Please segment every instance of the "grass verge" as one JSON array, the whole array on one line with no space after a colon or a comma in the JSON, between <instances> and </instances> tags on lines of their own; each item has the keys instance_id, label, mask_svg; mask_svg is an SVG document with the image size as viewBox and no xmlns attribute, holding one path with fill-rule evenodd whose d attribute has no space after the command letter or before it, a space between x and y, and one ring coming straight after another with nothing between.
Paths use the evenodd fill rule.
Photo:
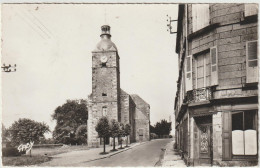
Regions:
<instances>
[{"instance_id":1,"label":"grass verge","mask_svg":"<svg viewBox=\"0 0 260 168\"><path fill-rule=\"evenodd\" d=\"M33 156L31 157L27 155L22 155L24 156L14 157L2 157L2 162L3 166L27 166L34 165L49 161L53 158L45 156Z\"/></svg>"}]
</instances>

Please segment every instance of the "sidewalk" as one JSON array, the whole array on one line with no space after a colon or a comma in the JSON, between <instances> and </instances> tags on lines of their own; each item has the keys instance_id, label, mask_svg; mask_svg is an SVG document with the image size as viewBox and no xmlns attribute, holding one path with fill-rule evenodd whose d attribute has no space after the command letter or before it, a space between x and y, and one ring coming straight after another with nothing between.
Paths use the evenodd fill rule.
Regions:
<instances>
[{"instance_id":1,"label":"sidewalk","mask_svg":"<svg viewBox=\"0 0 260 168\"><path fill-rule=\"evenodd\" d=\"M165 151L164 158L162 160L162 167L187 167L184 162L181 158L176 151L175 152L173 148L174 142L175 141L172 141L165 146Z\"/></svg>"},{"instance_id":2,"label":"sidewalk","mask_svg":"<svg viewBox=\"0 0 260 168\"><path fill-rule=\"evenodd\" d=\"M118 149L118 151L113 152L109 151L113 149L113 146L106 145L106 152L109 152L109 154L103 155L98 154L102 152L103 152L103 146L102 146L98 148L91 148L87 150L85 150L73 151L56 155L52 156L53 158L51 161L42 163L36 166L72 166L79 163L84 163L92 161L110 157L117 154L131 149L135 147L145 143L146 142L136 142L138 143L133 143L129 145L130 147L122 149ZM116 146L116 149L120 147L118 146Z\"/></svg>"}]
</instances>

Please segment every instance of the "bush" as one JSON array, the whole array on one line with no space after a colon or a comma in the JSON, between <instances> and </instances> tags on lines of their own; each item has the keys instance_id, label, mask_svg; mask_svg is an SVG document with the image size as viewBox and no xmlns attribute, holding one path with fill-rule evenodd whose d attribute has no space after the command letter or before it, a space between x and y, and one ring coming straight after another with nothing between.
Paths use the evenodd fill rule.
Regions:
<instances>
[{"instance_id":1,"label":"bush","mask_svg":"<svg viewBox=\"0 0 260 168\"><path fill-rule=\"evenodd\" d=\"M24 152L19 152L17 148L11 147L5 147L7 148L2 148L2 156L7 157L18 156L22 156L20 155L26 153Z\"/></svg>"},{"instance_id":2,"label":"bush","mask_svg":"<svg viewBox=\"0 0 260 168\"><path fill-rule=\"evenodd\" d=\"M158 135L154 133L151 133L150 136L151 139L157 139L158 137Z\"/></svg>"}]
</instances>

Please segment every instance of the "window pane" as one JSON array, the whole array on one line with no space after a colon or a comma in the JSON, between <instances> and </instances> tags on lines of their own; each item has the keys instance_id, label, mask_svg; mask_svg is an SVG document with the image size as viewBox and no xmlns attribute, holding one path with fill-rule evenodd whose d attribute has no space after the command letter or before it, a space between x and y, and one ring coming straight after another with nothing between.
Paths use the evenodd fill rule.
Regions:
<instances>
[{"instance_id":1,"label":"window pane","mask_svg":"<svg viewBox=\"0 0 260 168\"><path fill-rule=\"evenodd\" d=\"M243 130L243 113L242 112L238 113L232 114L232 131L235 130Z\"/></svg>"},{"instance_id":2,"label":"window pane","mask_svg":"<svg viewBox=\"0 0 260 168\"><path fill-rule=\"evenodd\" d=\"M211 66L210 65L206 65L206 76L209 76L210 74L210 70Z\"/></svg>"},{"instance_id":3,"label":"window pane","mask_svg":"<svg viewBox=\"0 0 260 168\"><path fill-rule=\"evenodd\" d=\"M187 78L190 79L191 77L191 73L187 73Z\"/></svg>"},{"instance_id":4,"label":"window pane","mask_svg":"<svg viewBox=\"0 0 260 168\"><path fill-rule=\"evenodd\" d=\"M206 86L210 86L211 84L210 80L210 76L207 76L206 79Z\"/></svg>"},{"instance_id":5,"label":"window pane","mask_svg":"<svg viewBox=\"0 0 260 168\"><path fill-rule=\"evenodd\" d=\"M212 66L212 72L215 72L216 70L216 65Z\"/></svg>"},{"instance_id":6,"label":"window pane","mask_svg":"<svg viewBox=\"0 0 260 168\"><path fill-rule=\"evenodd\" d=\"M206 65L210 64L210 53L208 53L210 52L206 53L205 57L206 61Z\"/></svg>"},{"instance_id":7,"label":"window pane","mask_svg":"<svg viewBox=\"0 0 260 168\"><path fill-rule=\"evenodd\" d=\"M244 136L243 138L244 131L240 130L234 130L236 131L232 131L232 153L235 155L244 155Z\"/></svg>"},{"instance_id":8,"label":"window pane","mask_svg":"<svg viewBox=\"0 0 260 168\"><path fill-rule=\"evenodd\" d=\"M211 58L212 64L216 64L216 48L212 48L211 51Z\"/></svg>"},{"instance_id":9,"label":"window pane","mask_svg":"<svg viewBox=\"0 0 260 168\"><path fill-rule=\"evenodd\" d=\"M255 116L255 112L253 111L246 111L245 113L244 111L244 116L245 124L244 122L245 128L245 130L251 129L256 130Z\"/></svg>"},{"instance_id":10,"label":"window pane","mask_svg":"<svg viewBox=\"0 0 260 168\"><path fill-rule=\"evenodd\" d=\"M197 88L201 88L204 87L204 78L198 78L197 83L198 87L197 85Z\"/></svg>"},{"instance_id":11,"label":"window pane","mask_svg":"<svg viewBox=\"0 0 260 168\"><path fill-rule=\"evenodd\" d=\"M197 71L198 72L197 77L199 78L204 77L204 67L202 66L203 67L199 67Z\"/></svg>"},{"instance_id":12,"label":"window pane","mask_svg":"<svg viewBox=\"0 0 260 168\"><path fill-rule=\"evenodd\" d=\"M255 130L246 130L245 132L244 130L245 142L245 155L256 155L257 153L257 131Z\"/></svg>"},{"instance_id":13,"label":"window pane","mask_svg":"<svg viewBox=\"0 0 260 168\"><path fill-rule=\"evenodd\" d=\"M197 66L199 67L204 66L204 55L201 55L197 57L198 62L197 60Z\"/></svg>"},{"instance_id":14,"label":"window pane","mask_svg":"<svg viewBox=\"0 0 260 168\"><path fill-rule=\"evenodd\" d=\"M249 61L248 64L249 67L256 67L257 65L257 60L253 60L255 61Z\"/></svg>"}]
</instances>

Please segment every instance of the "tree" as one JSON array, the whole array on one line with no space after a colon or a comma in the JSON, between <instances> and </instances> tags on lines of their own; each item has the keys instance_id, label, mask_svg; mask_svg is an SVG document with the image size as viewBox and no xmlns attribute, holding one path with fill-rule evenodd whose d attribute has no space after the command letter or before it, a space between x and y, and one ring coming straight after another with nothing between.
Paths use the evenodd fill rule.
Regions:
<instances>
[{"instance_id":1,"label":"tree","mask_svg":"<svg viewBox=\"0 0 260 168\"><path fill-rule=\"evenodd\" d=\"M110 131L109 122L107 118L105 117L101 117L103 118L100 118L95 128L95 129L98 133L98 136L101 138L103 138L103 142L104 148L103 146L104 151L100 154L108 154L105 151L105 139L109 137L110 137Z\"/></svg>"},{"instance_id":2,"label":"tree","mask_svg":"<svg viewBox=\"0 0 260 168\"><path fill-rule=\"evenodd\" d=\"M125 127L125 134L127 137L126 147L128 147L128 135L130 135L131 131L131 126L128 124L126 124Z\"/></svg>"},{"instance_id":3,"label":"tree","mask_svg":"<svg viewBox=\"0 0 260 168\"><path fill-rule=\"evenodd\" d=\"M161 121L156 123L154 128L154 132L161 137L164 135L169 135L171 130L171 122L167 122L166 120L161 120Z\"/></svg>"},{"instance_id":4,"label":"tree","mask_svg":"<svg viewBox=\"0 0 260 168\"><path fill-rule=\"evenodd\" d=\"M2 142L7 143L9 140L10 142L10 132L2 123Z\"/></svg>"},{"instance_id":5,"label":"tree","mask_svg":"<svg viewBox=\"0 0 260 168\"><path fill-rule=\"evenodd\" d=\"M80 136L76 136L76 132L80 125L86 125L88 117L88 113L87 108L86 101L82 100L78 101L79 100L67 100L66 103L61 106L57 107L52 115L52 120L56 120L56 124L55 128L53 132L53 137L57 143L71 144L75 144L82 140L81 139L81 138L78 139L77 137L82 137Z\"/></svg>"},{"instance_id":6,"label":"tree","mask_svg":"<svg viewBox=\"0 0 260 168\"><path fill-rule=\"evenodd\" d=\"M31 141L35 142L33 143L38 143L42 137L43 138L44 138L44 134L48 132L50 132L49 126L44 123L34 121L34 120L23 118L24 119L19 119L19 120L14 122L8 130L9 130L11 137L11 141L12 145L16 146L23 143L28 143Z\"/></svg>"},{"instance_id":7,"label":"tree","mask_svg":"<svg viewBox=\"0 0 260 168\"><path fill-rule=\"evenodd\" d=\"M118 149L124 149L122 146L122 141L123 141L122 137L125 136L125 130L124 125L125 124L121 123L119 125L119 135L118 133L119 137L118 135L118 140L120 143L121 147Z\"/></svg>"},{"instance_id":8,"label":"tree","mask_svg":"<svg viewBox=\"0 0 260 168\"><path fill-rule=\"evenodd\" d=\"M155 133L155 127L151 125L150 126L150 133Z\"/></svg>"},{"instance_id":9,"label":"tree","mask_svg":"<svg viewBox=\"0 0 260 168\"><path fill-rule=\"evenodd\" d=\"M77 142L80 144L86 144L87 142L87 125L80 125L77 129L75 134L76 136Z\"/></svg>"},{"instance_id":10,"label":"tree","mask_svg":"<svg viewBox=\"0 0 260 168\"><path fill-rule=\"evenodd\" d=\"M115 138L118 137L120 129L119 131L119 122L114 119L111 120L110 128L111 136L113 139L113 150L110 151L117 151L115 148Z\"/></svg>"}]
</instances>

